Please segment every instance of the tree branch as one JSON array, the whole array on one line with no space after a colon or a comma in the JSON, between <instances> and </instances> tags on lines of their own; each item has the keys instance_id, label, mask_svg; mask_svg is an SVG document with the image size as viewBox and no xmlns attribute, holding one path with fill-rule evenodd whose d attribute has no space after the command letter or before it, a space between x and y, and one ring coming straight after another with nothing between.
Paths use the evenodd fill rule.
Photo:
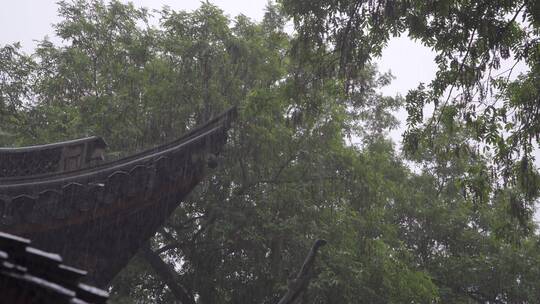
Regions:
<instances>
[{"instance_id":1,"label":"tree branch","mask_svg":"<svg viewBox=\"0 0 540 304\"><path fill-rule=\"evenodd\" d=\"M309 284L310 280L312 276L312 270L315 258L317 254L318 249L323 246L326 245L327 241L319 239L314 243L301 268L296 277L290 285L289 283L289 288L287 292L281 299L277 304L290 304L294 303L297 298L306 290Z\"/></svg>"},{"instance_id":2,"label":"tree branch","mask_svg":"<svg viewBox=\"0 0 540 304\"><path fill-rule=\"evenodd\" d=\"M184 241L180 241L172 240L171 243L164 245L156 250L155 253L159 255L160 254L172 249L181 248L182 246L186 246L188 244L194 244L196 241L199 235L203 233L207 228L215 222L216 218L216 216L210 216L206 225L201 225L201 228L196 231L191 238L191 239ZM206 216L201 216L197 218L203 218L207 216L205 215Z\"/></svg>"},{"instance_id":3,"label":"tree branch","mask_svg":"<svg viewBox=\"0 0 540 304\"><path fill-rule=\"evenodd\" d=\"M162 260L158 254L153 251L148 244L142 246L140 253L145 260L163 280L169 288L175 297L183 304L196 304L193 295L189 294L186 290L178 281L176 272L167 264Z\"/></svg>"}]
</instances>

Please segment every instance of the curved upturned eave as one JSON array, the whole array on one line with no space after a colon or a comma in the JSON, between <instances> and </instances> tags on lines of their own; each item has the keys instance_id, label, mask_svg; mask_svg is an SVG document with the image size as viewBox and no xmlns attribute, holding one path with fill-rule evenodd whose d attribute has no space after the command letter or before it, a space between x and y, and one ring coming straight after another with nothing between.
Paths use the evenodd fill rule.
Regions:
<instances>
[{"instance_id":1,"label":"curved upturned eave","mask_svg":"<svg viewBox=\"0 0 540 304\"><path fill-rule=\"evenodd\" d=\"M180 139L168 144L137 154L137 157L131 157L85 169L68 172L36 176L5 180L0 180L0 227L4 227L8 230L41 231L58 228L64 225L79 224L97 217L110 215L116 212L121 212L116 205L110 202L125 201L128 194L140 196L162 188L164 181L175 177L177 186L191 182L185 172L194 173L205 164L209 155L219 153L226 141L226 133L230 126L230 120L235 111L233 107ZM174 187L165 191L174 192Z\"/></svg>"},{"instance_id":2,"label":"curved upturned eave","mask_svg":"<svg viewBox=\"0 0 540 304\"><path fill-rule=\"evenodd\" d=\"M104 288L137 251L141 244L150 238L176 207L203 178L209 157L219 153L225 145L230 122L234 117L236 109L232 108L178 139L172 142L120 160L70 172L31 176L20 178L0 179L0 228L8 232L32 238L45 249L61 253L71 264L88 270L91 281Z\"/></svg>"},{"instance_id":3,"label":"curved upturned eave","mask_svg":"<svg viewBox=\"0 0 540 304\"><path fill-rule=\"evenodd\" d=\"M0 222L13 228L12 233L27 233L59 229L64 226L79 225L104 217L119 218L141 207L154 205L161 202L154 196L149 200L132 198L136 196L140 198L157 192L173 194L187 192L184 185L194 186L193 180L206 163L205 153L218 153L219 146L209 146L208 142L216 142L224 136L225 129L217 127L180 145L107 169L63 179L54 179L32 184L11 185L11 195L7 199L0 197L0 203L4 203L2 215ZM174 180L174 186L169 185L171 180ZM125 204L128 200L136 203Z\"/></svg>"},{"instance_id":4,"label":"curved upturned eave","mask_svg":"<svg viewBox=\"0 0 540 304\"><path fill-rule=\"evenodd\" d=\"M106 164L98 168L95 167L82 170L47 175L45 178L36 176L1 181L0 189L0 193L16 193L18 189L36 188L41 190L51 188L56 188L56 185L81 182L87 183L94 182L98 182L105 177L119 171L129 171L129 169L157 158L166 156L172 153L191 148L190 146L206 139L213 135L217 135L225 130L223 126L218 126L195 137L187 140L175 146L133 159L116 163Z\"/></svg>"},{"instance_id":5,"label":"curved upturned eave","mask_svg":"<svg viewBox=\"0 0 540 304\"><path fill-rule=\"evenodd\" d=\"M57 183L62 183L77 182L80 180L91 180L95 178L96 181L116 171L126 171L126 169L167 154L182 149L187 149L189 145L221 132L226 131L230 126L230 122L236 114L236 109L233 107L211 119L204 124L195 128L174 141L135 154L115 161L102 163L91 167L65 172L60 172L27 176L0 178L0 195L15 192L14 189L21 188L36 187L41 189L47 185L53 185Z\"/></svg>"},{"instance_id":6,"label":"curved upturned eave","mask_svg":"<svg viewBox=\"0 0 540 304\"><path fill-rule=\"evenodd\" d=\"M92 142L96 143L102 146L106 146L105 142L102 138L95 136L88 137L70 140L59 142L47 144L37 145L22 147L9 147L11 148L0 147L0 157L4 154L13 154L30 152L34 152L53 149L68 146L87 143Z\"/></svg>"}]
</instances>

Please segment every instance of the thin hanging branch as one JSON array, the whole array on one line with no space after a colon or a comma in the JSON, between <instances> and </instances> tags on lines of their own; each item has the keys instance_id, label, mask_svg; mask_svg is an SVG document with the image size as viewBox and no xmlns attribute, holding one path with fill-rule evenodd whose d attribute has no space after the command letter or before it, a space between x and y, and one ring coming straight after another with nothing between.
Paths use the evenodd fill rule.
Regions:
<instances>
[{"instance_id":1,"label":"thin hanging branch","mask_svg":"<svg viewBox=\"0 0 540 304\"><path fill-rule=\"evenodd\" d=\"M312 271L314 262L319 248L325 245L328 241L319 239L314 243L301 268L296 277L290 285L289 283L289 288L287 292L281 299L277 304L291 304L295 302L298 298L307 288L311 279L312 275Z\"/></svg>"}]
</instances>

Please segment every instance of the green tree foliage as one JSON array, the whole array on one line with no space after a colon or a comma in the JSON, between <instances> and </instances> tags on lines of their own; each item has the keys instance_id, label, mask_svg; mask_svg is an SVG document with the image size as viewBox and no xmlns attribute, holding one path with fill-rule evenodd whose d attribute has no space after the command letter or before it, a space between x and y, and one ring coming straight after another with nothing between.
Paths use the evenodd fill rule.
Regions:
<instances>
[{"instance_id":1,"label":"green tree foliage","mask_svg":"<svg viewBox=\"0 0 540 304\"><path fill-rule=\"evenodd\" d=\"M0 144L7 145L13 141L18 131L16 126L25 123L24 117L20 114L25 110L25 103L31 100L32 89L29 85L30 79L35 67L34 62L27 56L21 53L19 43L12 45L7 45L0 48Z\"/></svg>"},{"instance_id":2,"label":"green tree foliage","mask_svg":"<svg viewBox=\"0 0 540 304\"><path fill-rule=\"evenodd\" d=\"M297 44L298 53L310 52L315 47L327 54L327 66L333 67L333 73L347 79L355 79L367 62L380 55L382 49L392 36L405 35L432 49L436 54L435 60L438 67L435 79L427 86L420 84L418 88L409 92L406 99L408 129L404 137L407 150L417 149L419 140L436 136L441 125L451 120L460 120L475 132L469 137L493 152L493 164L496 175L507 182L515 183L516 173L513 163L520 161L524 168L518 175L530 175L534 156L533 150L538 147L540 131L539 107L540 5L538 1L530 0L500 1L457 1L447 0L425 1L392 0L370 1L345 0L341 1L308 1L282 0L283 8L293 19L300 34ZM514 81L511 76L517 64L525 65L528 70L522 73ZM429 105L435 108L432 117L424 118L424 109ZM353 92L356 88L353 82L347 89ZM538 188L537 182L533 187Z\"/></svg>"},{"instance_id":3,"label":"green tree foliage","mask_svg":"<svg viewBox=\"0 0 540 304\"><path fill-rule=\"evenodd\" d=\"M61 47L43 40L31 56L21 53L17 45L0 48L1 144L17 145L52 141L96 134L106 138L115 157L168 141L231 105L238 106L239 116L220 164L188 198L145 248L113 282L111 303L179 303L178 290L192 303L276 303L287 288L287 281L298 270L314 238L326 238L329 242L317 260L316 277L301 299L302 303L534 303L540 296L539 240L531 216L531 204L538 196L538 175L528 159L511 165L508 180L500 180L486 154L474 142L482 134L470 126L479 120L460 120L461 109L450 103L435 110L441 119L431 136L410 132L416 139L405 156L417 165L414 172L386 136L398 123L391 113L403 104L403 99L381 96L379 89L391 82L391 75L378 73L366 60L378 52L390 35L403 31L415 22L400 17L399 2L385 3L362 23L344 13L376 7L370 3L283 1L284 7L295 19L299 34L290 35L283 31L287 18L277 5L268 4L264 19L257 23L242 15L231 19L215 6L205 2L194 12L173 11L167 7L153 13L116 1L60 1L61 22L55 26L57 33L64 41ZM517 106L530 99L526 87L536 87L532 79L525 75L499 91ZM447 19L443 3L439 8L415 2L416 14L431 22L429 12ZM413 101L422 102L433 94L434 86L413 92L406 98L411 108ZM448 8L466 14L471 3L447 2ZM165 264L166 272L149 262L148 253ZM376 13L386 12L387 17L379 20ZM426 43L437 43L435 38L426 38ZM151 26L153 18L159 19L159 25Z\"/></svg>"}]
</instances>

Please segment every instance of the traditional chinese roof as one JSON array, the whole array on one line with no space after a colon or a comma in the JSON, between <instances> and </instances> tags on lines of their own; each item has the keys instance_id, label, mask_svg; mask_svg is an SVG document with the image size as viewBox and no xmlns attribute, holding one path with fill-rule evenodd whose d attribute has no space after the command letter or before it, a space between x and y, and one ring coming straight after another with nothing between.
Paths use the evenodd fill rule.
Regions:
<instances>
[{"instance_id":1,"label":"traditional chinese roof","mask_svg":"<svg viewBox=\"0 0 540 304\"><path fill-rule=\"evenodd\" d=\"M0 175L0 229L18 235L30 238L42 249L60 253L69 264L88 270L92 282L99 286L105 286L127 263L143 242L147 241L187 194L194 188L203 177L209 160L213 161L225 144L227 131L236 110L230 109L180 138L167 144L112 162L99 163L104 143L100 138L91 138L35 147L0 150L0 171L6 171L10 164L3 160L6 155L16 158L23 154L47 158L50 151L54 151L50 169L15 175ZM70 157L76 166L68 166L60 164ZM77 146L79 154L70 152Z\"/></svg>"}]
</instances>

